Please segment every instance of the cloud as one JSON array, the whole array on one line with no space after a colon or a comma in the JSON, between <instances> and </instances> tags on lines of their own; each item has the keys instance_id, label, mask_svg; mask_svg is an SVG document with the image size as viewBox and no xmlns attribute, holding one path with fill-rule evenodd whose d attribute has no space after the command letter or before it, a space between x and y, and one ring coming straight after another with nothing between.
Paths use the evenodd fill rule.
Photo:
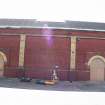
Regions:
<instances>
[{"instance_id":1,"label":"cloud","mask_svg":"<svg viewBox=\"0 0 105 105\"><path fill-rule=\"evenodd\" d=\"M64 21L62 20L73 20L88 21L92 21L105 22L105 13L104 15L105 5L104 7L105 1L103 0L70 0L0 0L0 18L29 18L43 20Z\"/></svg>"}]
</instances>

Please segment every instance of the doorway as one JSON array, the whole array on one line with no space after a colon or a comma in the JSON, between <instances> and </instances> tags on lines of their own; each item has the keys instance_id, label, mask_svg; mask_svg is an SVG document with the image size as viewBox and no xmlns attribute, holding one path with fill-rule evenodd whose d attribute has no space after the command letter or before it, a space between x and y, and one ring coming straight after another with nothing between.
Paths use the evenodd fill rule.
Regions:
<instances>
[{"instance_id":1,"label":"doorway","mask_svg":"<svg viewBox=\"0 0 105 105\"><path fill-rule=\"evenodd\" d=\"M93 81L104 81L105 79L105 72L104 74L105 70L104 72L105 68L105 58L101 56L95 56L90 59L88 65L89 63L90 69L90 80Z\"/></svg>"},{"instance_id":2,"label":"doorway","mask_svg":"<svg viewBox=\"0 0 105 105\"><path fill-rule=\"evenodd\" d=\"M4 76L3 75L4 69L4 60L2 56L0 54L0 77Z\"/></svg>"},{"instance_id":3,"label":"doorway","mask_svg":"<svg viewBox=\"0 0 105 105\"><path fill-rule=\"evenodd\" d=\"M3 77L4 73L4 69L6 62L7 64L7 59L5 54L4 53L0 51L0 77Z\"/></svg>"}]
</instances>

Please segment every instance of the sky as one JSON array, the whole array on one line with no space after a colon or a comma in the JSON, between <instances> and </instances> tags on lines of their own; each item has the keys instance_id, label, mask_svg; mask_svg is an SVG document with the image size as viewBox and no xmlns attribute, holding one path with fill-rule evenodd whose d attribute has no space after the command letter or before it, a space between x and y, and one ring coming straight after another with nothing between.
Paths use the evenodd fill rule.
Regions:
<instances>
[{"instance_id":1,"label":"sky","mask_svg":"<svg viewBox=\"0 0 105 105\"><path fill-rule=\"evenodd\" d=\"M48 21L63 21L67 20L82 21L102 22L105 22L105 0L0 0L0 18L8 18L25 19L34 19Z\"/></svg>"}]
</instances>

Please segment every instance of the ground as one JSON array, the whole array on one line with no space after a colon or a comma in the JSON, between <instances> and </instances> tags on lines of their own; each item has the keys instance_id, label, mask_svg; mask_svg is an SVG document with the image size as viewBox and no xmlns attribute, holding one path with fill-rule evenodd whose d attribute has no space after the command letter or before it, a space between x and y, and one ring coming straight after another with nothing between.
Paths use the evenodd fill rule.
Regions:
<instances>
[{"instance_id":1,"label":"ground","mask_svg":"<svg viewBox=\"0 0 105 105\"><path fill-rule=\"evenodd\" d=\"M51 86L39 85L35 84L35 80L29 83L20 82L19 79L3 78L1 78L0 81L0 104L3 105L105 105L105 100L104 102L105 94L105 82L75 82L71 83L67 81L60 82L57 84L53 86Z\"/></svg>"},{"instance_id":2,"label":"ground","mask_svg":"<svg viewBox=\"0 0 105 105\"><path fill-rule=\"evenodd\" d=\"M87 92L105 92L105 82L99 82L83 81L75 81L71 83L72 82L66 81L59 81L57 84L53 85L45 85L35 84L35 79L34 79L30 82L19 82L21 81L17 78L0 78L0 87L12 88L25 89L38 90L42 90L57 91L72 91Z\"/></svg>"}]
</instances>

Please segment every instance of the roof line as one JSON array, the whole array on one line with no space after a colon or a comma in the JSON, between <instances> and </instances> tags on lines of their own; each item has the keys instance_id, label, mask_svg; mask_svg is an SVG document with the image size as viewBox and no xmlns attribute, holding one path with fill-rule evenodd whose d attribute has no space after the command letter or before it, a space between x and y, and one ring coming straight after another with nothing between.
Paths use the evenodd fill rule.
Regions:
<instances>
[{"instance_id":1,"label":"roof line","mask_svg":"<svg viewBox=\"0 0 105 105\"><path fill-rule=\"evenodd\" d=\"M39 27L27 26L0 26L0 28L38 28L36 29L40 28L45 29L43 28L52 29L60 29L71 30L84 31L94 31L101 32L105 32L105 30L102 30L98 29L100 30L94 29L85 29L75 28L71 28L59 27Z\"/></svg>"}]
</instances>

